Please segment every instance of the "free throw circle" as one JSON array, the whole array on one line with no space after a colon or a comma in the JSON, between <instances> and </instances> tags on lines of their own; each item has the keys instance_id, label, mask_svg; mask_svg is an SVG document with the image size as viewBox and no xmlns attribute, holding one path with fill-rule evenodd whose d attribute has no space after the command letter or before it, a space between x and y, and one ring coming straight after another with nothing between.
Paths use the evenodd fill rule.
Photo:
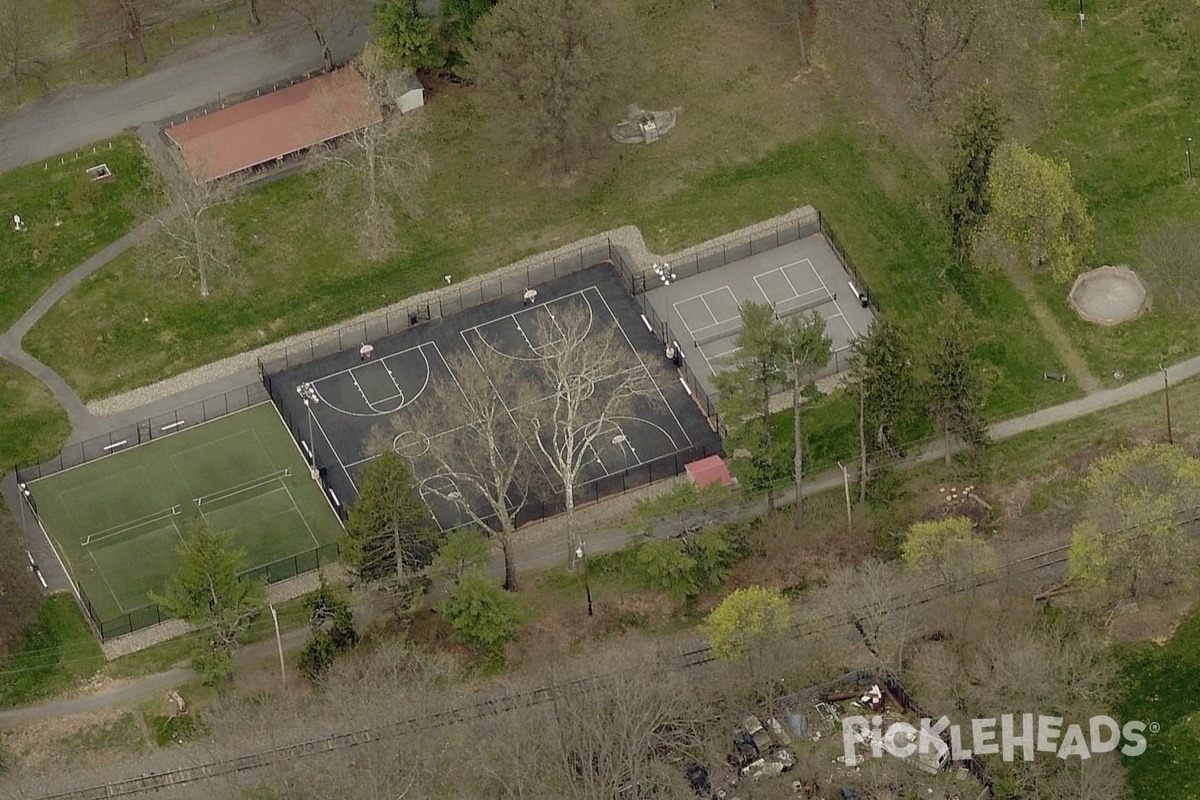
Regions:
<instances>
[{"instance_id":1,"label":"free throw circle","mask_svg":"<svg viewBox=\"0 0 1200 800\"><path fill-rule=\"evenodd\" d=\"M403 457L411 459L417 458L427 453L430 448L430 441L427 435L416 431L404 431L396 435L393 444L393 450Z\"/></svg>"}]
</instances>

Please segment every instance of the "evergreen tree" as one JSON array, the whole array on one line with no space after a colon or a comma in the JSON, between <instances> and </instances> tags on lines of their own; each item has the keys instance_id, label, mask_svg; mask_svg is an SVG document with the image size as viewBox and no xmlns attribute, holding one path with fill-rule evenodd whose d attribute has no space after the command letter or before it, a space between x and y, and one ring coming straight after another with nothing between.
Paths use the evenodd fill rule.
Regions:
<instances>
[{"instance_id":1,"label":"evergreen tree","mask_svg":"<svg viewBox=\"0 0 1200 800\"><path fill-rule=\"evenodd\" d=\"M951 128L952 148L948 165L949 182L946 209L953 251L956 257L965 262L969 256L972 237L989 211L988 179L994 154L1001 141L1006 120L995 98L985 91L976 91L968 97L963 109L960 121Z\"/></svg>"},{"instance_id":2,"label":"evergreen tree","mask_svg":"<svg viewBox=\"0 0 1200 800\"><path fill-rule=\"evenodd\" d=\"M951 442L954 435L972 447L981 447L987 442L987 426L982 411L985 394L985 387L978 360L973 352L975 341L970 314L957 294L946 294L939 304L938 323L930 333L928 349L925 354L927 379L924 388L933 421L944 437L946 466L952 463Z\"/></svg>"},{"instance_id":3,"label":"evergreen tree","mask_svg":"<svg viewBox=\"0 0 1200 800\"><path fill-rule=\"evenodd\" d=\"M795 508L795 528L798 533L803 530L803 476L802 395L804 388L811 383L814 371L827 365L832 355L832 340L826 333L826 321L818 312L814 311L807 315L796 315L780 323L780 333L783 341L785 374L791 384L793 424Z\"/></svg>"},{"instance_id":4,"label":"evergreen tree","mask_svg":"<svg viewBox=\"0 0 1200 800\"><path fill-rule=\"evenodd\" d=\"M767 490L768 507L774 509L775 484L779 476L776 470L776 446L771 425L770 398L787 381L786 358L787 350L782 331L770 306L747 301L741 307L742 328L735 340L736 350L720 359L721 364L729 368L715 374L713 381L720 393L720 410L732 438L758 438L752 454L754 482Z\"/></svg>"},{"instance_id":5,"label":"evergreen tree","mask_svg":"<svg viewBox=\"0 0 1200 800\"><path fill-rule=\"evenodd\" d=\"M261 585L249 580L239 581L238 575L245 553L233 548L229 535L214 533L202 519L197 520L178 550L183 561L162 597L151 592L151 598L169 614L182 619L206 631L209 638L201 653L196 656L196 669L209 684L219 678L231 676L233 668L232 653L249 624L262 610L264 595Z\"/></svg>"},{"instance_id":6,"label":"evergreen tree","mask_svg":"<svg viewBox=\"0 0 1200 800\"><path fill-rule=\"evenodd\" d=\"M853 358L850 363L848 389L856 398L859 410L860 502L865 502L869 472L868 458L872 452L882 452L892 455L902 455L896 436L897 428L917 410L919 396L911 341L901 327L888 317L875 318L868 333L855 341Z\"/></svg>"},{"instance_id":7,"label":"evergreen tree","mask_svg":"<svg viewBox=\"0 0 1200 800\"><path fill-rule=\"evenodd\" d=\"M412 473L404 461L392 450L388 450L364 467L358 479L359 497L350 507L347 525L348 542L345 555L346 562L362 580L394 579L398 585L405 586L414 571L427 565L435 549L429 509L418 499L414 490Z\"/></svg>"}]
</instances>

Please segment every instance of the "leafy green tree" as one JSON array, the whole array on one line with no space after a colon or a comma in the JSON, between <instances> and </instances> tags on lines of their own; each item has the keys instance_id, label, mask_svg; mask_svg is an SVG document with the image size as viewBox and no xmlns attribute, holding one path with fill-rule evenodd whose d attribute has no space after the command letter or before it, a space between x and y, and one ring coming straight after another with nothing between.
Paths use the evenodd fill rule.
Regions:
<instances>
[{"instance_id":1,"label":"leafy green tree","mask_svg":"<svg viewBox=\"0 0 1200 800\"><path fill-rule=\"evenodd\" d=\"M935 576L944 583L954 587L959 587L981 573L994 567L996 563L994 548L975 532L973 523L968 517L950 517L940 520L914 523L908 530L901 548L902 558L908 567L919 573Z\"/></svg>"},{"instance_id":2,"label":"leafy green tree","mask_svg":"<svg viewBox=\"0 0 1200 800\"><path fill-rule=\"evenodd\" d=\"M450 588L448 596L438 604L438 612L448 620L458 638L481 655L495 657L513 637L522 615L517 596L505 590L480 570L476 569L465 574L461 580Z\"/></svg>"},{"instance_id":3,"label":"leafy green tree","mask_svg":"<svg viewBox=\"0 0 1200 800\"><path fill-rule=\"evenodd\" d=\"M431 571L434 577L447 579L453 583L461 582L464 576L473 570L485 568L489 559L489 548L487 542L478 529L468 526L453 530L446 535L439 547L432 564Z\"/></svg>"},{"instance_id":4,"label":"leafy green tree","mask_svg":"<svg viewBox=\"0 0 1200 800\"><path fill-rule=\"evenodd\" d=\"M814 311L807 315L794 315L779 324L783 353L783 373L791 386L793 426L795 508L795 531L803 531L803 458L802 411L803 391L811 383L815 371L826 366L832 355L832 340L826 333L826 322L818 312Z\"/></svg>"},{"instance_id":5,"label":"leafy green tree","mask_svg":"<svg viewBox=\"0 0 1200 800\"><path fill-rule=\"evenodd\" d=\"M972 321L965 306L956 294L948 293L939 303L936 326L930 331L928 348L924 354L927 377L923 387L932 419L944 437L946 466L952 463L951 442L954 435L973 448L981 448L987 442L987 426L982 411L985 395L985 385L978 360L973 351L975 345Z\"/></svg>"},{"instance_id":6,"label":"leafy green tree","mask_svg":"<svg viewBox=\"0 0 1200 800\"><path fill-rule=\"evenodd\" d=\"M245 555L243 551L234 548L228 534L215 534L202 518L194 523L178 550L183 562L162 596L151 593L151 598L169 614L184 620L204 630L208 638L207 645L196 658L195 667L207 684L232 675L233 668L232 653L250 623L262 610L264 599L263 587L254 581L239 581L238 574Z\"/></svg>"},{"instance_id":7,"label":"leafy green tree","mask_svg":"<svg viewBox=\"0 0 1200 800\"><path fill-rule=\"evenodd\" d=\"M626 58L617 55L628 52L626 27L614 4L587 0L506 0L477 21L474 27L476 43L469 53L469 71L494 129L507 137L510 147L523 158L547 161L557 173L565 173L604 131L605 113L613 107L622 86Z\"/></svg>"},{"instance_id":8,"label":"leafy green tree","mask_svg":"<svg viewBox=\"0 0 1200 800\"><path fill-rule=\"evenodd\" d=\"M359 494L349 510L345 561L360 579L370 581L391 578L400 586L406 586L413 572L427 565L435 548L429 510L414 493L412 473L406 463L394 451L388 450L362 468L357 481Z\"/></svg>"},{"instance_id":9,"label":"leafy green tree","mask_svg":"<svg viewBox=\"0 0 1200 800\"><path fill-rule=\"evenodd\" d=\"M1006 120L995 97L990 92L979 90L969 95L963 108L959 122L950 128L952 146L948 166L948 195L946 209L953 251L960 260L965 261L969 258L972 238L990 209L988 182L993 156L1002 139Z\"/></svg>"},{"instance_id":10,"label":"leafy green tree","mask_svg":"<svg viewBox=\"0 0 1200 800\"><path fill-rule=\"evenodd\" d=\"M977 261L984 266L1016 267L1025 266L1034 271L1046 271L1056 282L1065 283L1077 275L1093 245L1094 225L1085 201L1074 188L1069 164L1038 155L1018 144L1005 141L996 149L988 177L989 212L973 237L972 250Z\"/></svg>"},{"instance_id":11,"label":"leafy green tree","mask_svg":"<svg viewBox=\"0 0 1200 800\"><path fill-rule=\"evenodd\" d=\"M1200 506L1200 462L1173 445L1156 445L1123 451L1101 459L1083 483L1087 494L1086 519L1076 528L1068 554L1069 574L1078 584L1097 592L1102 600L1123 596L1135 599L1148 592L1170 585L1185 587L1193 585L1200 566L1200 544L1183 524L1182 515Z\"/></svg>"},{"instance_id":12,"label":"leafy green tree","mask_svg":"<svg viewBox=\"0 0 1200 800\"><path fill-rule=\"evenodd\" d=\"M310 635L301 652L300 668L310 680L317 681L328 669L339 654L356 646L359 641L359 635L353 617L353 612L347 600L330 586L322 573L319 588L305 599L305 607L309 614Z\"/></svg>"},{"instance_id":13,"label":"leafy green tree","mask_svg":"<svg viewBox=\"0 0 1200 800\"><path fill-rule=\"evenodd\" d=\"M687 543L687 550L695 562L694 570L697 590L718 588L727 579L732 569L744 552L732 536L728 535L729 527L722 529L708 529Z\"/></svg>"},{"instance_id":14,"label":"leafy green tree","mask_svg":"<svg viewBox=\"0 0 1200 800\"><path fill-rule=\"evenodd\" d=\"M870 472L867 458L871 452L884 452L894 456L903 455L895 436L897 429L919 409L919 390L914 372L915 360L912 344L904 330L889 317L878 317L872 324L868 333L856 340L849 370L849 388L858 398L860 473L859 485L860 501L865 503Z\"/></svg>"},{"instance_id":15,"label":"leafy green tree","mask_svg":"<svg viewBox=\"0 0 1200 800\"><path fill-rule=\"evenodd\" d=\"M434 36L435 30L433 21L423 11L417 0L376 0L370 30L376 44L384 55L386 64L414 74L419 69L439 66L446 59Z\"/></svg>"},{"instance_id":16,"label":"leafy green tree","mask_svg":"<svg viewBox=\"0 0 1200 800\"><path fill-rule=\"evenodd\" d=\"M790 605L780 590L754 586L736 590L727 597L713 610L702 624L701 629L709 641L715 656L722 659L743 659L752 656L767 646L770 642L786 633L790 620Z\"/></svg>"},{"instance_id":17,"label":"leafy green tree","mask_svg":"<svg viewBox=\"0 0 1200 800\"><path fill-rule=\"evenodd\" d=\"M442 0L440 7L440 21L438 27L438 35L447 51L447 64L458 73L460 66L465 66L466 53L475 43L475 24L496 6L496 0Z\"/></svg>"},{"instance_id":18,"label":"leafy green tree","mask_svg":"<svg viewBox=\"0 0 1200 800\"><path fill-rule=\"evenodd\" d=\"M696 560L675 540L657 540L642 544L637 549L637 564L645 579L652 588L665 592L680 600L694 595L698 589L696 578Z\"/></svg>"},{"instance_id":19,"label":"leafy green tree","mask_svg":"<svg viewBox=\"0 0 1200 800\"><path fill-rule=\"evenodd\" d=\"M716 374L713 380L720 393L720 410L732 437L756 437L758 441L752 456L757 463L756 470L765 484L769 509L774 509L775 484L777 476L775 472L776 445L773 436L770 411L770 397L787 381L786 364L787 346L771 306L747 301L741 307L742 328L735 340L736 350L720 359L721 365L728 368Z\"/></svg>"}]
</instances>

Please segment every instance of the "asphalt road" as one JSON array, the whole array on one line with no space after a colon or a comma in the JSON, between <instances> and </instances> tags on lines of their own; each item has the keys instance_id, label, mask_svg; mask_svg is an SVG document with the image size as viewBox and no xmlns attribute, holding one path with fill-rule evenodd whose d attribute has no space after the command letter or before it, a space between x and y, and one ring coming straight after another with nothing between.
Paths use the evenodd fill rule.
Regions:
<instances>
[{"instance_id":1,"label":"asphalt road","mask_svg":"<svg viewBox=\"0 0 1200 800\"><path fill-rule=\"evenodd\" d=\"M5 117L0 123L0 173L108 138L144 123L163 120L218 101L223 97L246 92L323 67L321 52L311 31L291 24L285 29L255 34L228 47L154 72L139 79L111 86L70 90L65 96L41 100ZM365 40L370 3L364 0L361 14L336 26L329 38L335 61L345 60L360 50Z\"/></svg>"}]
</instances>

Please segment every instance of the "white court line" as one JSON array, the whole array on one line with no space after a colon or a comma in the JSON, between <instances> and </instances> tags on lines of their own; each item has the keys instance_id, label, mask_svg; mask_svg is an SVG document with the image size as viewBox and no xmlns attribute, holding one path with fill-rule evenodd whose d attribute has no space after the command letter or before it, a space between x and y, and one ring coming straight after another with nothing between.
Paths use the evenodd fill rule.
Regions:
<instances>
[{"instance_id":1,"label":"white court line","mask_svg":"<svg viewBox=\"0 0 1200 800\"><path fill-rule=\"evenodd\" d=\"M639 351L633 344L627 333L614 313L601 292L593 286L617 327L621 332L631 350L658 394L664 405L675 421L677 426L685 438L689 446L693 444L685 428L681 423L657 382L643 360Z\"/></svg>"},{"instance_id":2,"label":"white court line","mask_svg":"<svg viewBox=\"0 0 1200 800\"><path fill-rule=\"evenodd\" d=\"M98 573L101 577L118 607L121 613L127 613L108 580L105 573L96 560L93 554L89 547L89 555L92 559Z\"/></svg>"},{"instance_id":3,"label":"white court line","mask_svg":"<svg viewBox=\"0 0 1200 800\"><path fill-rule=\"evenodd\" d=\"M374 363L379 363L415 350L419 352L426 366L424 382L421 387L411 398L407 398L396 382L389 368L385 367L398 390L399 394L376 401L381 403L401 397L404 401L394 409L380 411L366 396L353 374L354 370L366 365L360 364L309 382L313 387L319 399L332 410L348 416L363 417L375 417L396 413L419 399L424 393L429 383L431 370L428 358L423 348L436 343L425 342L417 346L385 357ZM316 388L316 384L329 378L344 374L348 373L366 404L375 413L363 413L346 410L331 402Z\"/></svg>"},{"instance_id":4,"label":"white court line","mask_svg":"<svg viewBox=\"0 0 1200 800\"><path fill-rule=\"evenodd\" d=\"M672 308L677 316L687 328L690 336L693 330L685 315L678 309L679 305L690 303L697 299L703 300L703 296L712 292L707 292L694 295L672 303ZM715 316L705 302L706 308L714 322L701 327L709 327L714 324L719 324ZM728 289L727 285L725 288Z\"/></svg>"},{"instance_id":5,"label":"white court line","mask_svg":"<svg viewBox=\"0 0 1200 800\"><path fill-rule=\"evenodd\" d=\"M823 289L833 297L833 303L838 312L838 316L842 316L851 332L852 336L857 336L857 333L844 314L834 294L828 290L828 288L820 274L816 270L809 261L811 268L818 279L821 283Z\"/></svg>"},{"instance_id":6,"label":"white court line","mask_svg":"<svg viewBox=\"0 0 1200 800\"><path fill-rule=\"evenodd\" d=\"M316 538L304 514L299 508L288 486L281 481L282 486L287 493L295 511L298 513L304 523L315 546L319 549L320 543Z\"/></svg>"},{"instance_id":7,"label":"white court line","mask_svg":"<svg viewBox=\"0 0 1200 800\"><path fill-rule=\"evenodd\" d=\"M330 439L324 429L319 418L316 413L317 409L309 409L313 420L322 434L335 457L338 462L356 494L358 493L358 489L341 457L339 452Z\"/></svg>"},{"instance_id":8,"label":"white court line","mask_svg":"<svg viewBox=\"0 0 1200 800\"><path fill-rule=\"evenodd\" d=\"M315 386L316 384L339 376L364 366L364 364L359 363L335 372L332 372L308 382ZM380 360L385 360L404 355L415 350L420 350L432 342L427 341L401 351L396 352L383 357L371 363L375 363Z\"/></svg>"}]
</instances>

